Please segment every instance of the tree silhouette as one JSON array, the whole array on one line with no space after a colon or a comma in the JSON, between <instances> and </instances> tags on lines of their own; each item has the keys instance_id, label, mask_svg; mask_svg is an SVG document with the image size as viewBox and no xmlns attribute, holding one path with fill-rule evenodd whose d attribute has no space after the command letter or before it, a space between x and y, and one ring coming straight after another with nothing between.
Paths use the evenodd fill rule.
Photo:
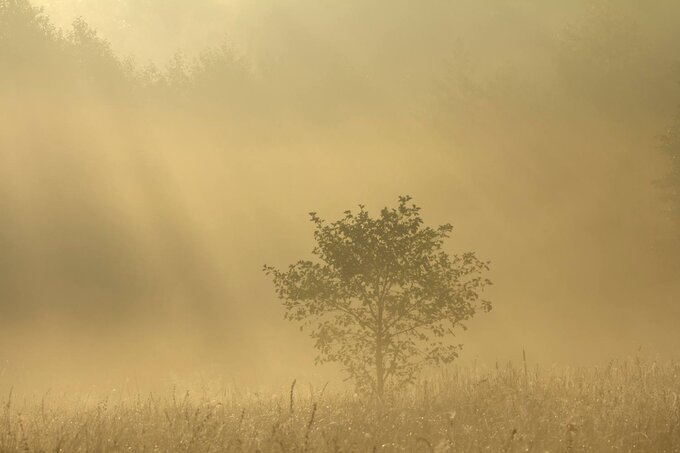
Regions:
<instances>
[{"instance_id":1,"label":"tree silhouette","mask_svg":"<svg viewBox=\"0 0 680 453\"><path fill-rule=\"evenodd\" d=\"M473 316L478 308L488 311L491 307L490 302L480 300L480 294L490 281L482 276L488 269L488 263L479 260L472 252L450 256L442 248L452 229L450 223L435 228L424 226L419 207L410 203L411 197L403 196L395 209L384 208L374 219L361 204L358 212L346 211L344 217L329 224L313 213L309 213L316 229L314 233L316 244L313 253L319 261L299 261L282 271L270 266L264 266L265 273L272 276L276 291L286 310L286 319L302 322L301 328L309 327L319 353L316 363L339 362L360 389L371 390L381 398L387 388L412 382L420 369L427 364L449 363L456 358L461 346L450 342L454 329Z\"/></svg>"}]
</instances>

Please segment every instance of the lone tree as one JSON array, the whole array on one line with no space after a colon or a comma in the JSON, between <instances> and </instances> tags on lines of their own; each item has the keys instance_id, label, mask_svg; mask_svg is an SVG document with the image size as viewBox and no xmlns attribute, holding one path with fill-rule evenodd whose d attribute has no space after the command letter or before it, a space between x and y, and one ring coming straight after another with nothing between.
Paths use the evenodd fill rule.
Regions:
<instances>
[{"instance_id":1,"label":"lone tree","mask_svg":"<svg viewBox=\"0 0 680 453\"><path fill-rule=\"evenodd\" d=\"M490 302L480 300L480 293L490 281L482 276L488 269L488 262L480 261L472 252L450 256L441 247L453 229L449 223L435 228L424 226L419 207L410 203L411 197L402 196L397 208L384 208L374 219L361 204L358 212L346 211L340 220L328 224L313 212L309 214L314 225L316 245L312 253L318 258L316 262L301 260L282 271L270 266L264 266L265 273L272 276L276 291L286 310L285 318L302 323L301 329L308 327L319 353L315 363L339 362L361 390L371 390L381 398L386 388L412 382L420 369L427 364L448 363L455 359L461 346L449 341L455 327L465 328L463 322L471 318L477 309L490 310Z\"/></svg>"}]
</instances>

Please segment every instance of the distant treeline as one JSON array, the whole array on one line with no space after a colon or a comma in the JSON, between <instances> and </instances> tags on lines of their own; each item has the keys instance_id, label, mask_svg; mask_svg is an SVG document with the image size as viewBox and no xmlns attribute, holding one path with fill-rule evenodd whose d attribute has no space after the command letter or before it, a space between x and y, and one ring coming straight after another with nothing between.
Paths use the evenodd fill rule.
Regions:
<instances>
[{"instance_id":1,"label":"distant treeline","mask_svg":"<svg viewBox=\"0 0 680 453\"><path fill-rule=\"evenodd\" d=\"M227 45L219 45L194 57L186 57L178 54L162 68L136 63L133 58L122 58L114 52L110 44L81 18L75 20L69 30L57 29L42 9L32 5L28 0L1 0L0 5L0 90L5 94L40 96L84 96L89 98L106 99L114 104L125 104L189 107L227 114L232 113L243 119L255 117L265 120L273 116L292 115L301 110L318 118L327 115L333 116L354 100L365 108L372 97L369 85L362 76L340 65L325 68L324 73L311 75L300 65L297 71L282 71L266 64L256 68L244 58L238 58ZM305 66L307 62L295 62Z\"/></svg>"},{"instance_id":2,"label":"distant treeline","mask_svg":"<svg viewBox=\"0 0 680 453\"><path fill-rule=\"evenodd\" d=\"M205 108L246 118L282 120L300 115L307 121L334 121L353 116L375 113L403 115L440 126L485 104L497 108L539 109L553 113L588 105L621 116L668 109L668 99L678 94L672 83L677 80L680 33L671 18L678 8L671 2L658 2L657 8L635 6L635 2L591 2L590 7L583 6L582 23L563 23L550 29L540 17L518 23L516 30L493 29L462 40L454 24L455 7L438 5L436 9L419 8L413 11L413 23L396 30L391 43L384 34L363 46L337 49L327 36L307 36L293 29L287 42L279 43L276 51L238 56L228 43L220 43L196 56L179 55L160 66L136 62L133 57L121 57L84 19L76 19L69 30L57 29L46 14L27 0L0 0L0 81L3 91L94 95L106 97L116 101L155 102ZM504 48L484 47L474 43L486 39L503 41L504 33L515 38ZM387 13L376 19L388 23L393 18ZM435 33L421 24L434 23ZM452 22L448 30L445 25L449 15ZM441 15L435 23L430 16Z\"/></svg>"}]
</instances>

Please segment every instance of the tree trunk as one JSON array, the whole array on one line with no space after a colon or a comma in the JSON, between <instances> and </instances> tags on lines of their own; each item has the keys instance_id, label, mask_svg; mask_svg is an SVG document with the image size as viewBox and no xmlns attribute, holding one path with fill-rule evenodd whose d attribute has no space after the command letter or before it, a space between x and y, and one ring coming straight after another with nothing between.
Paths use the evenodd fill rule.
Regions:
<instances>
[{"instance_id":1,"label":"tree trunk","mask_svg":"<svg viewBox=\"0 0 680 453\"><path fill-rule=\"evenodd\" d=\"M377 312L376 335L375 365L376 367L376 393L379 399L383 400L385 381L384 354L384 346L383 342L384 336L383 328L384 330L383 319L384 301L382 297L377 298ZM375 293L378 294L377 288Z\"/></svg>"},{"instance_id":2,"label":"tree trunk","mask_svg":"<svg viewBox=\"0 0 680 453\"><path fill-rule=\"evenodd\" d=\"M382 400L384 391L384 377L383 353L382 334L381 329L379 329L376 340L375 365L376 363L376 391L378 398Z\"/></svg>"}]
</instances>

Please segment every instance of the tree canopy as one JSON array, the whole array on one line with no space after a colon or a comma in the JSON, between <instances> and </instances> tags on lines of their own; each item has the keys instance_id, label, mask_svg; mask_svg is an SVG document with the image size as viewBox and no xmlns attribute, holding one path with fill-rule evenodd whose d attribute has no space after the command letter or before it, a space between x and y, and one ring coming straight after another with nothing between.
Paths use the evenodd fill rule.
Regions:
<instances>
[{"instance_id":1,"label":"tree canopy","mask_svg":"<svg viewBox=\"0 0 680 453\"><path fill-rule=\"evenodd\" d=\"M338 362L359 387L382 395L387 387L411 383L422 366L450 362L456 358L461 346L452 342L453 328L460 327L480 309L489 311L491 303L480 298L482 291L490 282L484 275L489 268L489 263L478 259L473 251L451 256L443 249L444 241L453 230L450 224L433 227L425 226L420 214L420 208L410 203L411 197L402 196L396 208L383 208L377 217L372 217L362 204L357 212L346 211L341 219L328 223L313 212L309 214L315 226L316 245L312 251L317 261L301 260L282 271L270 266L263 268L272 278L286 311L285 317L308 328L319 352L317 363Z\"/></svg>"}]
</instances>

